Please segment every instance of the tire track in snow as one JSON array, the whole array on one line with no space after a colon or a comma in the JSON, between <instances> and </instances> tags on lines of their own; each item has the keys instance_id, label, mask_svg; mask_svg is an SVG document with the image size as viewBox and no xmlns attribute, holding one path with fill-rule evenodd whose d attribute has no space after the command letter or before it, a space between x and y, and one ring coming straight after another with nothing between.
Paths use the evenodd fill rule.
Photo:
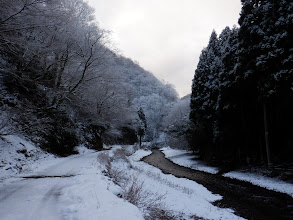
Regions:
<instances>
[{"instance_id":1,"label":"tire track in snow","mask_svg":"<svg viewBox=\"0 0 293 220\"><path fill-rule=\"evenodd\" d=\"M32 212L31 219L34 220L50 220L48 219L57 220L62 219L60 215L57 210L58 210L57 203L58 205L58 198L63 187L59 185L61 184L59 183L55 184L44 194L44 195L39 204L33 213Z\"/></svg>"},{"instance_id":2,"label":"tire track in snow","mask_svg":"<svg viewBox=\"0 0 293 220\"><path fill-rule=\"evenodd\" d=\"M0 188L0 203L7 199L18 191L25 187L25 185L14 186L8 185L9 186L5 186L5 188Z\"/></svg>"}]
</instances>

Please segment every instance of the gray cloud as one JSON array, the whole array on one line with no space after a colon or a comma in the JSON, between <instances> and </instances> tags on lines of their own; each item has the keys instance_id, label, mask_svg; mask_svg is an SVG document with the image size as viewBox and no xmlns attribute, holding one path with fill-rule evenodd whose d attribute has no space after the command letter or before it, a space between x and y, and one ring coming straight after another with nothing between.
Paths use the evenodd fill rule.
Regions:
<instances>
[{"instance_id":1,"label":"gray cloud","mask_svg":"<svg viewBox=\"0 0 293 220\"><path fill-rule=\"evenodd\" d=\"M225 26L232 26L237 23L241 7L240 0L208 0L204 1L200 0L89 0L90 4L96 9L96 17L102 27L113 31L113 38L124 55L138 61L142 67L150 71L160 79L174 84L181 97L191 92L191 83L201 50L207 45L211 33L214 28L219 34Z\"/></svg>"}]
</instances>

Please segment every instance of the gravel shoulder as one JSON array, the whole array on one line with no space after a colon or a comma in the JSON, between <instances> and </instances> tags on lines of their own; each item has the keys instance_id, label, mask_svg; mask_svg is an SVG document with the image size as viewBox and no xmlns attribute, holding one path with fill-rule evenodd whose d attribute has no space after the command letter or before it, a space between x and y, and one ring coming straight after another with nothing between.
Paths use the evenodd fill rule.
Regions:
<instances>
[{"instance_id":1,"label":"gravel shoulder","mask_svg":"<svg viewBox=\"0 0 293 220\"><path fill-rule=\"evenodd\" d=\"M293 198L287 195L256 186L249 183L234 179L227 178L220 175L211 174L180 166L165 158L164 154L159 150L153 150L151 155L147 156L142 159L143 161L160 169L167 174L171 174L177 177L190 179L204 186L213 193L222 195L223 199L216 202L216 205L220 207L225 207L234 209L236 214L247 219L289 219L293 220Z\"/></svg>"}]
</instances>

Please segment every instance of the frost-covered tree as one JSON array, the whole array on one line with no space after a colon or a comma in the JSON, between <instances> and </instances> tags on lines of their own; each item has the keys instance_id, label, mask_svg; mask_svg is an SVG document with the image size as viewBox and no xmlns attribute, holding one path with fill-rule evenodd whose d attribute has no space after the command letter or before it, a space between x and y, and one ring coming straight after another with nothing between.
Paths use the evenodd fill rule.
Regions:
<instances>
[{"instance_id":1,"label":"frost-covered tree","mask_svg":"<svg viewBox=\"0 0 293 220\"><path fill-rule=\"evenodd\" d=\"M132 105L137 109L143 108L145 116L148 123L144 139L150 141L155 137L159 135L161 125L163 117L167 115L173 102L177 101L178 95L175 89L171 85L162 83L151 73L145 70L132 60L131 59L119 56L114 56L114 62L111 68L111 72L116 72L120 75L120 79L118 84L123 84L123 90L128 98L128 102Z\"/></svg>"},{"instance_id":2,"label":"frost-covered tree","mask_svg":"<svg viewBox=\"0 0 293 220\"><path fill-rule=\"evenodd\" d=\"M202 50L193 81L192 88L191 100L190 105L191 110L190 115L190 119L194 124L198 133L207 142L201 144L199 142L197 146L203 150L200 152L204 152L208 150L206 146L212 144L214 135L218 131L215 127L217 124L216 114L217 102L219 94L219 89L220 83L218 78L221 66L221 58L220 53L219 40L215 31L212 32L212 33L207 47Z\"/></svg>"},{"instance_id":3,"label":"frost-covered tree","mask_svg":"<svg viewBox=\"0 0 293 220\"><path fill-rule=\"evenodd\" d=\"M190 123L189 119L190 107L190 95L184 97L179 100L171 107L170 111L167 116L164 117L162 125L166 134L165 141L167 145L176 148L186 149L189 148Z\"/></svg>"},{"instance_id":4,"label":"frost-covered tree","mask_svg":"<svg viewBox=\"0 0 293 220\"><path fill-rule=\"evenodd\" d=\"M218 82L217 75L220 67L219 52L219 45L217 35L214 30L212 33L207 47L202 50L197 68L194 77L192 86L191 107L191 118L195 117L199 119L195 124L208 123L214 118L212 114L215 104L217 97L217 92L219 84Z\"/></svg>"},{"instance_id":5,"label":"frost-covered tree","mask_svg":"<svg viewBox=\"0 0 293 220\"><path fill-rule=\"evenodd\" d=\"M167 115L171 108L173 104L174 103L167 99L165 97L155 93L151 93L137 98L133 100L134 104L144 109L145 116L148 123L148 126L146 130L146 139L150 141L159 135L163 118Z\"/></svg>"},{"instance_id":6,"label":"frost-covered tree","mask_svg":"<svg viewBox=\"0 0 293 220\"><path fill-rule=\"evenodd\" d=\"M145 70L135 62L116 53L111 44L108 37L108 32L100 28L94 18L94 11L84 0L30 0L14 1L2 0L0 11L0 79L5 81L5 92L1 92L1 98L9 94L20 102L15 109L5 105L5 110L13 112L11 116L17 124L21 124L21 130L31 134L39 133L35 137L44 137L53 141L53 136L59 133L68 137L72 134L82 136L84 132L89 131L102 137L108 143L133 143L137 140L136 133L138 115L136 109L143 108L149 125L146 131L147 136L150 140L159 129L163 117L167 114L172 103L177 100L177 93L172 86L162 83L151 73ZM67 128L69 136L63 132ZM62 121L66 121L63 128Z\"/></svg>"}]
</instances>

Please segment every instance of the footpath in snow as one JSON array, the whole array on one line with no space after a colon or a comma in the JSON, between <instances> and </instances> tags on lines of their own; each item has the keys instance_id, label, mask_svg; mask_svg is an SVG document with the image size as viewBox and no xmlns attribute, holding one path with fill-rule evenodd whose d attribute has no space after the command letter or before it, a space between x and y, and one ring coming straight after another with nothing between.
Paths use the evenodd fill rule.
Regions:
<instances>
[{"instance_id":1,"label":"footpath in snow","mask_svg":"<svg viewBox=\"0 0 293 220\"><path fill-rule=\"evenodd\" d=\"M259 174L246 172L236 171L233 171L223 174L223 176L244 181L249 182L253 184L267 189L272 190L279 192L288 194L289 196L293 197L293 184L274 178L267 177ZM192 155L192 151L181 150L173 149L169 147L165 147L160 149L170 161L178 165L205 172L213 174L217 174L220 170L217 168L208 166L201 161L199 161L195 155Z\"/></svg>"}]
</instances>

